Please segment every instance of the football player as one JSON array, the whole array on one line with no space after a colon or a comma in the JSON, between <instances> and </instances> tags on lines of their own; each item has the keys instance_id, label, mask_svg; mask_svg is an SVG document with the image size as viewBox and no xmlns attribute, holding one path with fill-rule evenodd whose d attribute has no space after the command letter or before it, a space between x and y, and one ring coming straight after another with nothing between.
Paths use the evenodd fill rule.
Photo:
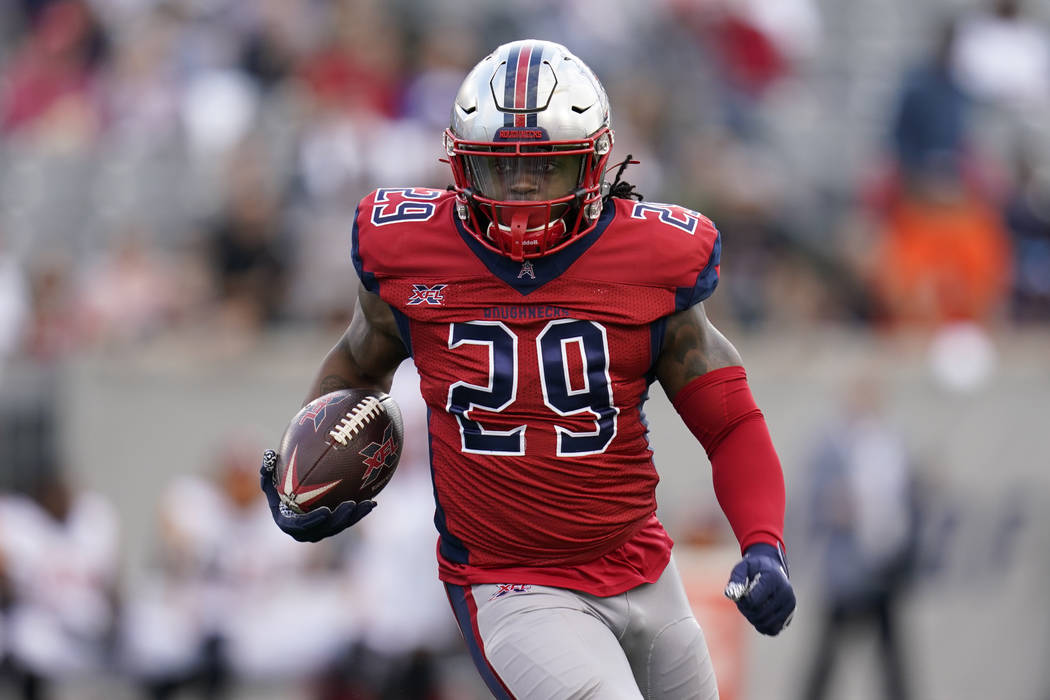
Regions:
<instances>
[{"instance_id":1,"label":"football player","mask_svg":"<svg viewBox=\"0 0 1050 700\"><path fill-rule=\"evenodd\" d=\"M361 286L352 322L322 363L306 399L345 387L389 388L393 371L407 356L415 358L428 411L439 573L475 664L494 696L501 698L715 698L719 694L704 636L690 609L672 554L672 541L655 515L657 479L642 409L651 383L657 380L711 459L715 494L741 546L742 559L731 572L725 592L761 634L776 635L789 623L796 604L783 551L784 482L780 464L735 348L708 320L702 303L718 284L721 236L708 218L682 206L645 202L623 181L605 182L613 142L607 94L591 70L561 44L527 39L500 46L469 73L456 96L444 142L455 185L447 190L412 187L378 189L360 202L352 228L352 258ZM263 461L262 482L278 525L298 540L315 540L335 534L365 516L376 504L370 501L297 515L281 507L272 482L273 452Z\"/></svg>"}]
</instances>

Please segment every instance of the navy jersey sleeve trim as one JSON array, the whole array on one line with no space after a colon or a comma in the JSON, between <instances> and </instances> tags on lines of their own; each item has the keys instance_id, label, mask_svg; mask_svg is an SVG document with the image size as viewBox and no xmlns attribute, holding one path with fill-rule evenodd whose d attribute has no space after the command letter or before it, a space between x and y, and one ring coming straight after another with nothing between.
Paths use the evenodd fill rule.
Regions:
<instances>
[{"instance_id":1,"label":"navy jersey sleeve trim","mask_svg":"<svg viewBox=\"0 0 1050 700\"><path fill-rule=\"evenodd\" d=\"M445 512L437 495L437 487L434 483L435 507L434 522L439 534L439 548L442 557L451 562L458 564L469 564L469 552L463 542L448 530ZM428 441L428 448L432 462L434 453L433 444L433 434L431 431ZM429 405L427 411L427 424L430 425L431 418ZM435 471L431 463L431 470L432 482Z\"/></svg>"},{"instance_id":2,"label":"navy jersey sleeve trim","mask_svg":"<svg viewBox=\"0 0 1050 700\"><path fill-rule=\"evenodd\" d=\"M413 356L413 352L412 347L410 331L410 320L403 312L390 306L392 312L398 329L401 340L409 356Z\"/></svg>"},{"instance_id":3,"label":"navy jersey sleeve trim","mask_svg":"<svg viewBox=\"0 0 1050 700\"><path fill-rule=\"evenodd\" d=\"M355 210L351 235L351 256L353 265L360 281L368 292L374 293L378 293L379 285L375 275L373 272L365 270L363 261L360 254L359 227L358 220L360 205Z\"/></svg>"},{"instance_id":4,"label":"navy jersey sleeve trim","mask_svg":"<svg viewBox=\"0 0 1050 700\"><path fill-rule=\"evenodd\" d=\"M675 307L677 312L691 307L711 296L717 286L719 279L719 271L721 248L721 235L716 230L717 234L707 263L698 275L692 287L681 287L676 290Z\"/></svg>"},{"instance_id":5,"label":"navy jersey sleeve trim","mask_svg":"<svg viewBox=\"0 0 1050 700\"><path fill-rule=\"evenodd\" d=\"M646 375L647 383L652 384L656 378L656 365L661 352L667 324L667 317L663 317L650 324L650 331L651 363Z\"/></svg>"},{"instance_id":6,"label":"navy jersey sleeve trim","mask_svg":"<svg viewBox=\"0 0 1050 700\"><path fill-rule=\"evenodd\" d=\"M564 249L555 253L521 262L516 262L487 248L468 232L457 216L455 222L459 234L465 243L491 272L524 297L560 276L596 242L615 217L615 207L611 204L605 206L594 229L571 243Z\"/></svg>"}]
</instances>

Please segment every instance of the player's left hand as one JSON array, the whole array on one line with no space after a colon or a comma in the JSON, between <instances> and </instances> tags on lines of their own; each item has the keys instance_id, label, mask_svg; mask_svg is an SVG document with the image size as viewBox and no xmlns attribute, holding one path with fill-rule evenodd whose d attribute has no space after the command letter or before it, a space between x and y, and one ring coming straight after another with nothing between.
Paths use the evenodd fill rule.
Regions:
<instances>
[{"instance_id":1,"label":"player's left hand","mask_svg":"<svg viewBox=\"0 0 1050 700\"><path fill-rule=\"evenodd\" d=\"M790 624L796 607L796 598L788 576L788 569L781 549L765 543L757 543L747 548L742 559L734 568L725 589L725 595L736 603L738 609L760 633L772 636L777 634Z\"/></svg>"},{"instance_id":2,"label":"player's left hand","mask_svg":"<svg viewBox=\"0 0 1050 700\"><path fill-rule=\"evenodd\" d=\"M277 453L271 449L265 451L260 472L260 485L267 499L272 517L280 529L300 542L317 542L327 537L334 535L351 526L369 513L376 505L375 501L367 500L359 502L347 501L340 504L334 511L327 507L319 507L307 513L295 513L282 503L273 482L273 471L277 461Z\"/></svg>"}]
</instances>

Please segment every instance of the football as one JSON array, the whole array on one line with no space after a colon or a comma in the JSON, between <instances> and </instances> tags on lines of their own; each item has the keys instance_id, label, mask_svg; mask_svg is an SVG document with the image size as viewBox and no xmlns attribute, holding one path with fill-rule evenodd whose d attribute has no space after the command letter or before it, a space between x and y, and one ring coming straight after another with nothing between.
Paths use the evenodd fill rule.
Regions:
<instances>
[{"instance_id":1,"label":"football","mask_svg":"<svg viewBox=\"0 0 1050 700\"><path fill-rule=\"evenodd\" d=\"M301 409L290 422L281 439L278 462L274 469L274 482L282 503L294 512L305 513L320 507L336 508L341 502L371 500L388 483L398 464L403 448L403 423L400 409L390 396L378 390L364 389L345 389L326 394L313 400Z\"/></svg>"}]
</instances>

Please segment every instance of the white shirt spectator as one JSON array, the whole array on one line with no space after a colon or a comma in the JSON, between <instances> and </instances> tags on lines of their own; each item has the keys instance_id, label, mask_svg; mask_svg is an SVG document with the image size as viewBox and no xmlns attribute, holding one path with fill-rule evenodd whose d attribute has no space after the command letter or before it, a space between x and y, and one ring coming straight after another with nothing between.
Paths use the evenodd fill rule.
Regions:
<instances>
[{"instance_id":1,"label":"white shirt spectator","mask_svg":"<svg viewBox=\"0 0 1050 700\"><path fill-rule=\"evenodd\" d=\"M412 360L407 360L397 369L390 393L401 409L404 422L405 445L396 473L376 500L380 505L354 528L362 539L349 553L347 565L355 587L356 606L361 612L361 638L370 649L394 657L421 649L439 652L459 637L443 586L438 579L435 551L437 534L433 523L434 505L433 487L430 475L425 404L419 392L419 378Z\"/></svg>"},{"instance_id":2,"label":"white shirt spectator","mask_svg":"<svg viewBox=\"0 0 1050 700\"><path fill-rule=\"evenodd\" d=\"M66 517L60 520L47 512L37 502L27 497L10 495L0 498L0 552L14 591L14 603L9 615L8 643L10 652L19 665L47 678L59 678L101 672L106 661L104 641L114 620L113 593L119 566L119 526L114 508L98 494L74 491Z\"/></svg>"},{"instance_id":3,"label":"white shirt spectator","mask_svg":"<svg viewBox=\"0 0 1050 700\"><path fill-rule=\"evenodd\" d=\"M122 653L128 672L141 679L175 676L195 666L205 640L212 637L222 640L223 660L234 678L256 681L304 681L322 670L350 643L353 629L353 606L344 576L337 570L318 567L316 562L328 546L299 544L276 528L258 485L258 469L253 460L250 468L231 462L217 468L219 479L246 479L253 496L252 501L238 503L213 479L187 475L174 479L162 497L159 509L161 529L161 555L167 566L141 578L129 600L122 635ZM262 453L252 449L252 460Z\"/></svg>"},{"instance_id":4,"label":"white shirt spectator","mask_svg":"<svg viewBox=\"0 0 1050 700\"><path fill-rule=\"evenodd\" d=\"M1040 25L1023 17L1005 18L989 15L977 15L962 22L956 42L953 60L953 67L962 86L975 98L1005 105L1044 103L1050 98L1050 37Z\"/></svg>"}]
</instances>

